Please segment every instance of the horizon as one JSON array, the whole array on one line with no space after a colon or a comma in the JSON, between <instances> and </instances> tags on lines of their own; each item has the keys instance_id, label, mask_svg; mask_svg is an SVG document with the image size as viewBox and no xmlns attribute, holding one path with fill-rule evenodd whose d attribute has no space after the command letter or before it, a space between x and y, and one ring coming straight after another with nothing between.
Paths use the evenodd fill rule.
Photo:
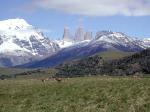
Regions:
<instances>
[{"instance_id":1,"label":"horizon","mask_svg":"<svg viewBox=\"0 0 150 112\"><path fill-rule=\"evenodd\" d=\"M0 8L1 15L0 16L0 21L8 19L20 18L24 19L30 24L41 29L51 40L60 39L63 37L64 27L67 27L66 26L70 28L70 32L74 35L75 32L78 26L82 25L85 30L85 31L89 31L93 32L93 37L95 37L96 32L106 30L110 30L114 32L122 32L132 37L143 38L150 38L149 25L150 27L150 1L146 0L137 0L139 1L134 0L133 1L128 3L127 0L120 1L116 2L115 0L106 0L106 3L102 0L94 0L94 3L89 0L87 2L84 0L81 2L82 1L78 1L72 0L69 2L65 0L59 1L50 0L46 0L42 1L42 0L37 1L33 0L22 0L20 1L16 0L12 1L6 0L5 1L1 1ZM102 7L107 7L103 10ZM94 7L99 7L96 9L92 7ZM88 3L92 3L89 6ZM107 10L105 9L110 8ZM117 4L118 6L115 5Z\"/></svg>"}]
</instances>

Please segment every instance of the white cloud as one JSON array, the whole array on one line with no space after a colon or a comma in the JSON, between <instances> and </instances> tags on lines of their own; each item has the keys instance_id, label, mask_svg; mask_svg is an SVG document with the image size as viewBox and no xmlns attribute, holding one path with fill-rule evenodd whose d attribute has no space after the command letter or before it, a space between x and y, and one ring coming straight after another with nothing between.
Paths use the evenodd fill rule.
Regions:
<instances>
[{"instance_id":1,"label":"white cloud","mask_svg":"<svg viewBox=\"0 0 150 112\"><path fill-rule=\"evenodd\" d=\"M52 30L46 29L37 29L40 31L46 33L52 33Z\"/></svg>"},{"instance_id":2,"label":"white cloud","mask_svg":"<svg viewBox=\"0 0 150 112\"><path fill-rule=\"evenodd\" d=\"M111 16L116 15L133 16L143 16L150 15L150 0L33 0L32 3L32 7L37 8L43 8L47 10L54 10L63 12L71 14L79 15L94 16Z\"/></svg>"}]
</instances>

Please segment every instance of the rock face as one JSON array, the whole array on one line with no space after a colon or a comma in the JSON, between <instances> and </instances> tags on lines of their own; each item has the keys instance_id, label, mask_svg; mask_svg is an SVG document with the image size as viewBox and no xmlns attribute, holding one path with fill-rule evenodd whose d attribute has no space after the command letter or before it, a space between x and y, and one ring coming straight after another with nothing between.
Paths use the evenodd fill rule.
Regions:
<instances>
[{"instance_id":1,"label":"rock face","mask_svg":"<svg viewBox=\"0 0 150 112\"><path fill-rule=\"evenodd\" d=\"M0 66L13 66L30 62L31 61L41 58L43 58L52 54L58 50L59 50L59 46L55 42L51 41L38 29L29 24L23 19L8 19L10 20L0 21Z\"/></svg>"},{"instance_id":2,"label":"rock face","mask_svg":"<svg viewBox=\"0 0 150 112\"><path fill-rule=\"evenodd\" d=\"M76 33L75 31L75 35L73 37L72 34L70 32L69 28L67 27L65 27L64 30L63 39L62 40L58 40L54 41L61 47L59 48L64 48L76 45L77 44L81 43L88 40L92 40L92 32L86 31L88 32L84 32L84 31L83 27L78 27Z\"/></svg>"},{"instance_id":3,"label":"rock face","mask_svg":"<svg viewBox=\"0 0 150 112\"><path fill-rule=\"evenodd\" d=\"M84 40L92 40L92 32L88 32L90 31L86 32L84 36Z\"/></svg>"},{"instance_id":4,"label":"rock face","mask_svg":"<svg viewBox=\"0 0 150 112\"><path fill-rule=\"evenodd\" d=\"M84 41L84 29L81 27L79 27L76 32L75 35L75 41L80 42L80 41Z\"/></svg>"},{"instance_id":5,"label":"rock face","mask_svg":"<svg viewBox=\"0 0 150 112\"><path fill-rule=\"evenodd\" d=\"M69 27L65 27L64 29L63 40L66 41L72 41L73 39L69 29Z\"/></svg>"}]
</instances>

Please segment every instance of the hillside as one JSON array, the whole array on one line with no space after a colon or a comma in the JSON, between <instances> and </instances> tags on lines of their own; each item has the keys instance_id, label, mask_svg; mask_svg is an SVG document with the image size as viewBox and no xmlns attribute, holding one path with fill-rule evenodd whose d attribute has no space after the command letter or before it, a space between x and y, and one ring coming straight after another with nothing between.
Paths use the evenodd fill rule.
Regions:
<instances>
[{"instance_id":1,"label":"hillside","mask_svg":"<svg viewBox=\"0 0 150 112\"><path fill-rule=\"evenodd\" d=\"M99 55L97 55L86 58L76 61L74 61L70 63L66 63L59 66L56 68L60 71L56 74L59 76L71 77L78 76L96 75L133 75L137 73L144 73L149 74L150 72L150 49L146 49L148 50L143 50L142 52L136 53L130 56L128 56L118 59L111 60L107 60L101 56Z\"/></svg>"},{"instance_id":2,"label":"hillside","mask_svg":"<svg viewBox=\"0 0 150 112\"><path fill-rule=\"evenodd\" d=\"M95 55L97 55L101 57L105 60L109 60L118 59L128 56L132 55L133 53L134 55L134 52L130 52L116 51L105 51L107 52L102 52Z\"/></svg>"},{"instance_id":3,"label":"hillside","mask_svg":"<svg viewBox=\"0 0 150 112\"><path fill-rule=\"evenodd\" d=\"M22 78L33 78L49 76L55 75L58 70L54 68L46 68L30 69L26 69L10 68L0 68L0 78L19 78L17 77ZM104 58L106 60L118 59L119 58L133 54L133 52L129 52L113 51L108 51L110 52L106 52L98 53L97 55ZM77 61L80 59L77 59L72 62Z\"/></svg>"}]
</instances>

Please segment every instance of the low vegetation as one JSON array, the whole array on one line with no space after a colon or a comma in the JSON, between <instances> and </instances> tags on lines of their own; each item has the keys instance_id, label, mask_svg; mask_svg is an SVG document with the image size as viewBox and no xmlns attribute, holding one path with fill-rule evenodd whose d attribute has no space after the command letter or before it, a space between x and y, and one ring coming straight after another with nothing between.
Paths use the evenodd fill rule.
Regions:
<instances>
[{"instance_id":1,"label":"low vegetation","mask_svg":"<svg viewBox=\"0 0 150 112\"><path fill-rule=\"evenodd\" d=\"M29 71L27 70L29 69L24 69L10 68L0 68L0 80L8 79L16 77L15 76L15 74L19 74L25 72Z\"/></svg>"},{"instance_id":2,"label":"low vegetation","mask_svg":"<svg viewBox=\"0 0 150 112\"><path fill-rule=\"evenodd\" d=\"M50 77L55 75L56 73L56 69L50 68L35 69L23 69L9 68L0 68L0 80L11 79L31 79L41 77Z\"/></svg>"},{"instance_id":3,"label":"low vegetation","mask_svg":"<svg viewBox=\"0 0 150 112\"><path fill-rule=\"evenodd\" d=\"M123 57L130 56L136 52L130 52L116 51L106 51L104 52L98 53L97 55L101 57L105 60L111 60L123 58Z\"/></svg>"},{"instance_id":4,"label":"low vegetation","mask_svg":"<svg viewBox=\"0 0 150 112\"><path fill-rule=\"evenodd\" d=\"M22 79L26 78L24 79L29 78L34 78L41 77L54 76L58 71L58 69L51 68L47 68L31 69L25 69L9 68L0 68L0 79L4 80L5 79L11 79L22 78ZM99 59L98 57L97 59L97 56L101 58L101 57L105 60L110 60L122 58L122 57L132 55L130 54L134 54L132 52L128 52L114 51L106 51L108 52L103 52L93 56L92 57L96 59L92 60L92 58L90 62L93 61L95 61ZM83 58L84 61L85 59L85 65L88 58ZM91 64L92 68L93 67L93 63L92 65L91 63L87 64L89 65ZM89 71L86 72L89 72L90 74L91 69L89 69ZM79 60L76 60L71 63L73 63ZM83 66L84 68L83 69L86 67L84 66ZM81 67L80 67L81 69L83 68ZM95 73L94 70L93 73Z\"/></svg>"},{"instance_id":5,"label":"low vegetation","mask_svg":"<svg viewBox=\"0 0 150 112\"><path fill-rule=\"evenodd\" d=\"M113 59L115 58L109 59L111 58L107 59L106 60L106 55L105 57L100 55L96 55L86 58L68 63L63 64L57 67L58 71L57 76L62 77L74 77L79 76L96 75L107 75L111 76L118 75L116 76L131 75L137 75L142 73L143 74L150 74L150 48L139 53L136 53L130 56L126 56L122 58L118 57L120 58ZM111 57L111 53L110 56L108 55L107 57ZM117 57L116 54L115 57Z\"/></svg>"},{"instance_id":6,"label":"low vegetation","mask_svg":"<svg viewBox=\"0 0 150 112\"><path fill-rule=\"evenodd\" d=\"M43 82L39 79L17 80L6 80L0 81L0 112L150 112L150 78L128 77L100 77L88 77L64 79L60 82L54 80L50 80Z\"/></svg>"}]
</instances>

